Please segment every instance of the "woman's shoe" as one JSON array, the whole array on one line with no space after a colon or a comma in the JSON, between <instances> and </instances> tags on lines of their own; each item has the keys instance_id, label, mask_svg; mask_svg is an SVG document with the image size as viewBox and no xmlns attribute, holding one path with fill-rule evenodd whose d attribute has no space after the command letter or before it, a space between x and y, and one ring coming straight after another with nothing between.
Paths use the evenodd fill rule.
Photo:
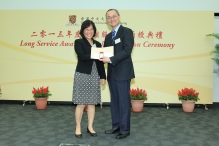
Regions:
<instances>
[{"instance_id":1,"label":"woman's shoe","mask_svg":"<svg viewBox=\"0 0 219 146\"><path fill-rule=\"evenodd\" d=\"M82 138L82 134L75 134L75 137L78 138Z\"/></svg>"},{"instance_id":2,"label":"woman's shoe","mask_svg":"<svg viewBox=\"0 0 219 146\"><path fill-rule=\"evenodd\" d=\"M88 128L87 126L87 133L90 133L90 135L96 137L97 135L97 133L91 133Z\"/></svg>"}]
</instances>

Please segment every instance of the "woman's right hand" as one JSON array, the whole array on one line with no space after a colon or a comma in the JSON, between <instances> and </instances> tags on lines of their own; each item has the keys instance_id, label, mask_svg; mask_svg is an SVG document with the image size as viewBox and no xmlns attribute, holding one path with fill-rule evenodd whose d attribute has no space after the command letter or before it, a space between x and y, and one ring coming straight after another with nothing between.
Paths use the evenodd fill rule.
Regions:
<instances>
[{"instance_id":1,"label":"woman's right hand","mask_svg":"<svg viewBox=\"0 0 219 146\"><path fill-rule=\"evenodd\" d=\"M102 86L105 85L106 81L105 79L100 79L101 84Z\"/></svg>"}]
</instances>

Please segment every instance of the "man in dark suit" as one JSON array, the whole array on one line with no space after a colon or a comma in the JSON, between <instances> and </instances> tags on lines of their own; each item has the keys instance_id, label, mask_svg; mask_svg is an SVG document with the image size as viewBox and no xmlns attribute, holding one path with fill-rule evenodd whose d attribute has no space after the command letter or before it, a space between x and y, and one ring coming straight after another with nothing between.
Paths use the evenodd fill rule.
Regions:
<instances>
[{"instance_id":1,"label":"man in dark suit","mask_svg":"<svg viewBox=\"0 0 219 146\"><path fill-rule=\"evenodd\" d=\"M109 58L110 57L104 57L99 60L105 62L103 63L108 63L108 69L107 78L109 86L111 99L111 105L110 103L112 122L112 129L106 130L105 133L108 134L120 133L116 137L117 139L121 139L125 138L130 135L130 93L129 95L130 89L130 83L131 79L135 77L133 63L131 58L131 54L134 43L133 31L127 27L123 27L120 23L120 16L119 12L115 9L109 9L106 13L106 17L108 24L112 27L113 31L108 34L105 39L104 47L110 46L114 46L114 56Z\"/></svg>"}]
</instances>

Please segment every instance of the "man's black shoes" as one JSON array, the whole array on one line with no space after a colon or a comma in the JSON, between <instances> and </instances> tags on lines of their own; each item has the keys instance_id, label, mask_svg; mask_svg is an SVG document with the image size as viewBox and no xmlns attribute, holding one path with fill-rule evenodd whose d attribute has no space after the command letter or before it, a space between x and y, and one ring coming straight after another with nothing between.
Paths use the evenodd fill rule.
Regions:
<instances>
[{"instance_id":1,"label":"man's black shoes","mask_svg":"<svg viewBox=\"0 0 219 146\"><path fill-rule=\"evenodd\" d=\"M116 139L123 139L130 135L130 133L124 134L119 133L116 137Z\"/></svg>"},{"instance_id":2,"label":"man's black shoes","mask_svg":"<svg viewBox=\"0 0 219 146\"><path fill-rule=\"evenodd\" d=\"M105 134L114 134L119 132L121 130L118 128L113 128L111 129L107 130L106 129Z\"/></svg>"}]
</instances>

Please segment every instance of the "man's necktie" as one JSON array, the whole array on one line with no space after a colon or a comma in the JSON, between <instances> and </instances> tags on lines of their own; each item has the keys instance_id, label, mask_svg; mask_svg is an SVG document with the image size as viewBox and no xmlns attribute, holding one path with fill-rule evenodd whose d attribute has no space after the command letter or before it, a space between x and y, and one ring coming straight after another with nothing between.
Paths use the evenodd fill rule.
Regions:
<instances>
[{"instance_id":1,"label":"man's necktie","mask_svg":"<svg viewBox=\"0 0 219 146\"><path fill-rule=\"evenodd\" d=\"M117 31L113 30L112 35L112 40L115 40L115 36L116 32Z\"/></svg>"}]
</instances>

